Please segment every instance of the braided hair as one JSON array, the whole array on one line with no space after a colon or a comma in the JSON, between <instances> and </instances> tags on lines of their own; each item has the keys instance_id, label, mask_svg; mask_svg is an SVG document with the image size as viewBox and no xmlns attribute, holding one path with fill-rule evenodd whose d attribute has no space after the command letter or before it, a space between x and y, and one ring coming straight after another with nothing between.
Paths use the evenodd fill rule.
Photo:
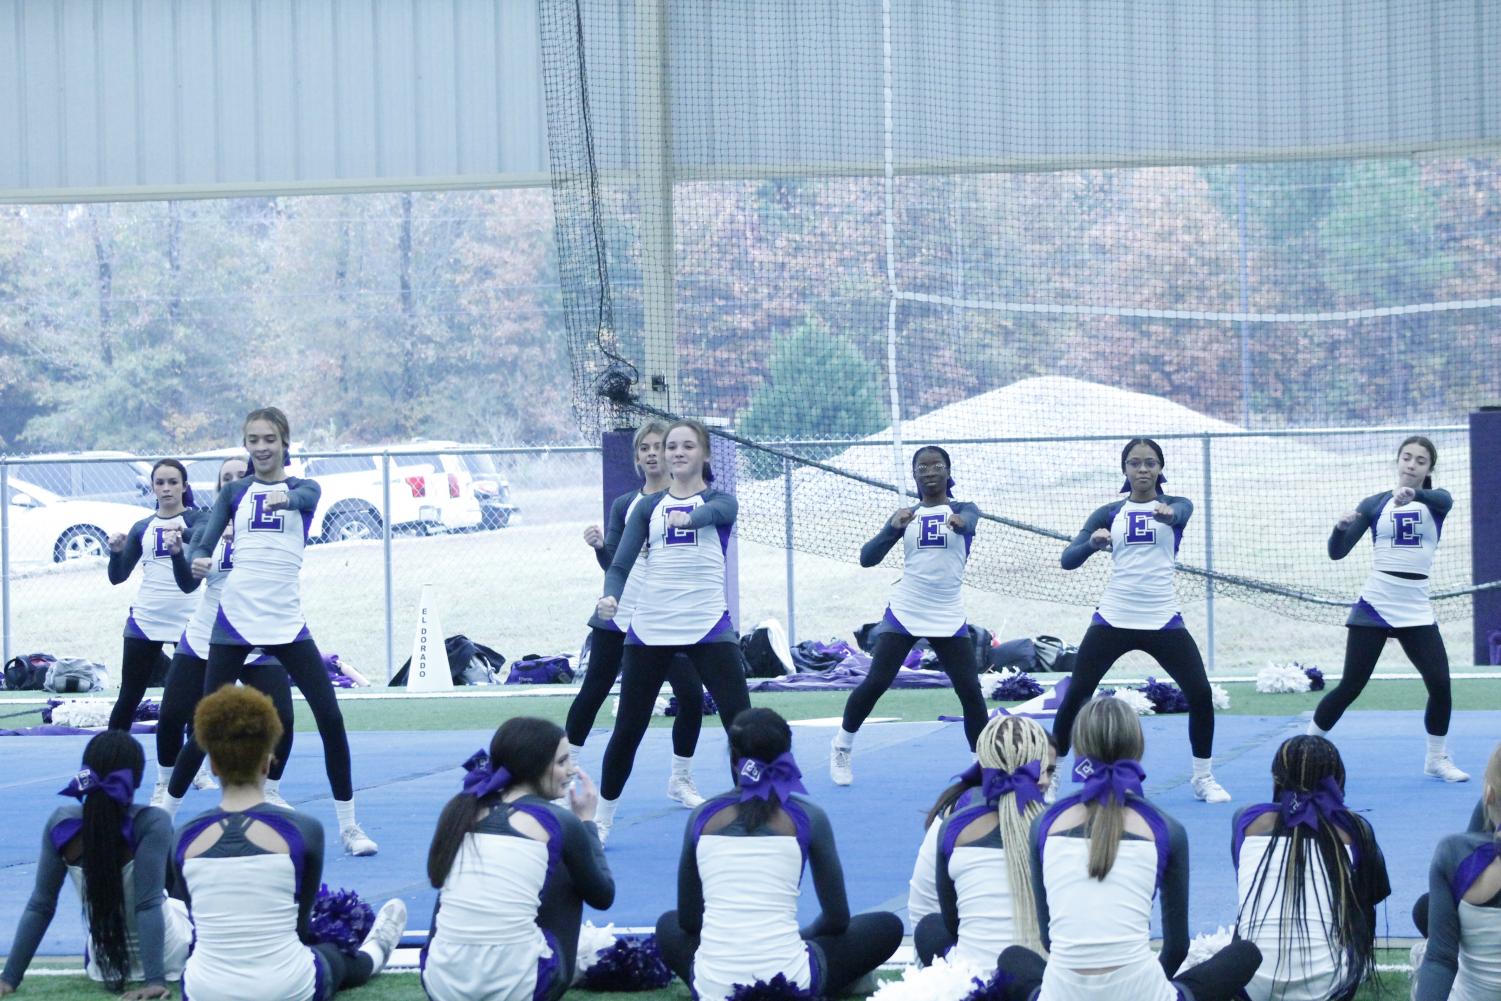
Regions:
<instances>
[{"instance_id":1,"label":"braided hair","mask_svg":"<svg viewBox=\"0 0 1501 1001\"><path fill-rule=\"evenodd\" d=\"M132 856L132 846L125 841L124 824L129 811L97 785L88 790L82 799L81 854L79 861L85 878L84 906L94 958L109 990L122 991L131 967L126 910L126 890L122 870ZM144 752L140 744L125 731L107 730L92 738L84 749L82 764L101 776L129 769L138 788L144 771Z\"/></svg>"}]
</instances>

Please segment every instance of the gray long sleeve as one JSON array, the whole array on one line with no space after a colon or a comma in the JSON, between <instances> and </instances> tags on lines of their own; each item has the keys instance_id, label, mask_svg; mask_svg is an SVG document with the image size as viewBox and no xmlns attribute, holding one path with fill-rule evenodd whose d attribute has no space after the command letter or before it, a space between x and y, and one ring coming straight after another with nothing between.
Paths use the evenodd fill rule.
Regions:
<instances>
[{"instance_id":1,"label":"gray long sleeve","mask_svg":"<svg viewBox=\"0 0 1501 1001\"><path fill-rule=\"evenodd\" d=\"M1073 570L1083 565L1085 561L1097 551L1092 545L1090 540L1094 533L1101 528L1109 530L1121 502L1115 502L1096 509L1089 517L1080 531L1061 555L1060 562L1063 570Z\"/></svg>"},{"instance_id":2,"label":"gray long sleeve","mask_svg":"<svg viewBox=\"0 0 1501 1001\"><path fill-rule=\"evenodd\" d=\"M128 579L143 555L143 536L145 529L153 519L153 514L137 522L128 530L123 548L120 552L110 551L107 569L108 578L113 585L121 584Z\"/></svg>"},{"instance_id":3,"label":"gray long sleeve","mask_svg":"<svg viewBox=\"0 0 1501 1001\"><path fill-rule=\"evenodd\" d=\"M1417 972L1414 1001L1447 1001L1457 975L1461 929L1457 903L1453 894L1452 880L1459 865L1477 849L1490 840L1489 835L1466 833L1446 837L1437 846L1429 871L1428 914L1428 941L1423 961Z\"/></svg>"},{"instance_id":4,"label":"gray long sleeve","mask_svg":"<svg viewBox=\"0 0 1501 1001\"><path fill-rule=\"evenodd\" d=\"M903 537L905 530L892 526L889 517L879 532L862 546L859 563L864 568L870 568L879 565L889 552Z\"/></svg>"},{"instance_id":5,"label":"gray long sleeve","mask_svg":"<svg viewBox=\"0 0 1501 1001\"><path fill-rule=\"evenodd\" d=\"M1370 528L1381 508L1391 495L1390 491L1364 498L1357 507L1356 516L1349 525L1342 529L1337 526L1332 530L1327 545L1328 554L1331 560L1341 560L1353 550L1356 545Z\"/></svg>"},{"instance_id":6,"label":"gray long sleeve","mask_svg":"<svg viewBox=\"0 0 1501 1001\"><path fill-rule=\"evenodd\" d=\"M37 870L31 894L22 912L0 979L14 987L19 985L56 911L57 898L67 874L66 865L51 844L50 833L59 821L65 817L78 815L78 810L62 807L55 812L43 828Z\"/></svg>"},{"instance_id":7,"label":"gray long sleeve","mask_svg":"<svg viewBox=\"0 0 1501 1001\"><path fill-rule=\"evenodd\" d=\"M657 505L667 495L665 491L643 498L626 523L606 575L604 595L619 599L633 567L649 536L651 516Z\"/></svg>"},{"instance_id":8,"label":"gray long sleeve","mask_svg":"<svg viewBox=\"0 0 1501 1001\"><path fill-rule=\"evenodd\" d=\"M134 906L137 940L144 982L148 985L165 985L165 917L163 911L163 899L167 873L167 863L173 839L172 820L163 810L148 806L136 811L133 820L136 840L133 873Z\"/></svg>"},{"instance_id":9,"label":"gray long sleeve","mask_svg":"<svg viewBox=\"0 0 1501 1001\"><path fill-rule=\"evenodd\" d=\"M594 551L601 570L608 571L618 548L625 529L626 513L633 499L638 495L638 491L633 490L616 498L612 503L607 520L605 537L603 547Z\"/></svg>"},{"instance_id":10,"label":"gray long sleeve","mask_svg":"<svg viewBox=\"0 0 1501 1001\"><path fill-rule=\"evenodd\" d=\"M807 939L822 935L841 934L849 928L850 914L843 873L831 826L824 811L809 800L798 797L799 804L809 816L811 828L808 850L808 862L821 911L812 923L801 930L802 938Z\"/></svg>"}]
</instances>

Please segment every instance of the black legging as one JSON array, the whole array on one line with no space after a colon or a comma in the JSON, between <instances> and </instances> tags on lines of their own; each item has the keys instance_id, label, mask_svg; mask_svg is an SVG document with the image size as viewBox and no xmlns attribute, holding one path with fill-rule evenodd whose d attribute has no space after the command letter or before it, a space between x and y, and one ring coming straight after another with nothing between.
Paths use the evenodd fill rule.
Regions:
<instances>
[{"instance_id":1,"label":"black legging","mask_svg":"<svg viewBox=\"0 0 1501 1001\"><path fill-rule=\"evenodd\" d=\"M1259 949L1248 940L1236 939L1208 959L1185 971L1181 971L1171 978L1173 983L1183 988L1194 1001L1235 1001L1261 964L1262 956ZM1041 956L1024 946L1010 946L998 957L998 969L1012 979L1005 989L1005 1001L1031 1001L1042 984L1046 964Z\"/></svg>"},{"instance_id":2,"label":"black legging","mask_svg":"<svg viewBox=\"0 0 1501 1001\"><path fill-rule=\"evenodd\" d=\"M167 792L175 798L182 798L202 764L205 754L195 741L185 739L185 732L190 734L193 713L204 694L205 661L179 651L173 658L167 677L156 734L158 767L173 769ZM282 722L283 734L275 750L270 766L269 777L274 780L281 779L293 745L294 717L290 686L285 670L278 664L272 663L249 668L244 673L245 683L266 694L272 701Z\"/></svg>"},{"instance_id":3,"label":"black legging","mask_svg":"<svg viewBox=\"0 0 1501 1001\"><path fill-rule=\"evenodd\" d=\"M913 932L913 945L919 960L920 965L925 967L931 965L935 959L946 954L957 942L956 937L950 934L941 913L933 911L918 922Z\"/></svg>"},{"instance_id":4,"label":"black legging","mask_svg":"<svg viewBox=\"0 0 1501 1001\"><path fill-rule=\"evenodd\" d=\"M346 802L354 799L349 744L337 698L316 643L309 638L285 644L259 644L262 650L280 661L289 677L302 693L315 719L324 748L325 766L334 800ZM206 667L203 690L206 695L245 676L245 661L252 647L248 645L212 643Z\"/></svg>"},{"instance_id":5,"label":"black legging","mask_svg":"<svg viewBox=\"0 0 1501 1001\"><path fill-rule=\"evenodd\" d=\"M1140 650L1151 656L1180 687L1188 704L1190 746L1195 758L1212 757L1214 718L1211 688L1200 652L1193 638L1185 628L1160 630L1126 629L1095 623L1090 626L1080 644L1068 689L1055 717L1053 733L1060 757L1068 752L1073 721L1081 707L1091 697L1110 668L1126 652Z\"/></svg>"},{"instance_id":6,"label":"black legging","mask_svg":"<svg viewBox=\"0 0 1501 1001\"><path fill-rule=\"evenodd\" d=\"M321 943L311 947L316 954L324 969L326 990L315 997L314 1001L324 1001L341 990L359 987L367 983L373 975L373 958L361 949L352 955L341 952L333 943Z\"/></svg>"},{"instance_id":7,"label":"black legging","mask_svg":"<svg viewBox=\"0 0 1501 1001\"><path fill-rule=\"evenodd\" d=\"M865 678L848 696L843 714L843 730L855 733L873 710L879 698L888 690L907 655L919 638L926 638L937 656L939 664L951 681L962 707L966 737L972 750L988 719L988 712L979 681L973 639L967 634L951 637L917 637L894 631L882 632L875 641L871 664Z\"/></svg>"},{"instance_id":8,"label":"black legging","mask_svg":"<svg viewBox=\"0 0 1501 1001\"><path fill-rule=\"evenodd\" d=\"M1437 624L1390 629L1379 627L1352 625L1347 627L1347 641L1342 678L1337 686L1325 695L1314 712L1314 722L1321 730L1330 731L1368 683L1389 636L1395 636L1424 681L1428 696L1424 719L1426 732L1434 736L1444 736L1448 732L1452 707L1450 673L1446 650Z\"/></svg>"},{"instance_id":9,"label":"black legging","mask_svg":"<svg viewBox=\"0 0 1501 1001\"><path fill-rule=\"evenodd\" d=\"M134 720L134 713L141 703L152 677L166 658L162 642L126 636L123 640L121 664L121 680L116 702L112 709L108 725L110 729L129 731Z\"/></svg>"},{"instance_id":10,"label":"black legging","mask_svg":"<svg viewBox=\"0 0 1501 1001\"><path fill-rule=\"evenodd\" d=\"M874 970L893 955L902 942L902 924L900 918L889 912L872 912L851 917L845 932L803 939L817 950L817 971L812 993L825 997L837 997L854 981ZM683 929L678 919L678 912L674 910L661 915L656 927L656 939L663 960L684 983L691 986L693 960L700 943L700 935Z\"/></svg>"},{"instance_id":11,"label":"black legging","mask_svg":"<svg viewBox=\"0 0 1501 1001\"><path fill-rule=\"evenodd\" d=\"M599 795L608 800L618 799L631 772L636 752L649 724L655 703L676 654L686 654L701 681L717 705L721 723L727 733L735 715L751 706L736 643L710 642L690 645L662 646L628 645L624 648L620 701L615 724L604 755Z\"/></svg>"},{"instance_id":12,"label":"black legging","mask_svg":"<svg viewBox=\"0 0 1501 1001\"><path fill-rule=\"evenodd\" d=\"M565 729L568 741L575 746L583 746L591 728L620 671L625 635L619 631L594 628L591 632L589 658L584 678L567 714ZM666 678L677 700L678 710L672 729L673 753L684 758L693 757L702 724L703 710L702 688L692 664L685 656L673 657Z\"/></svg>"}]
</instances>

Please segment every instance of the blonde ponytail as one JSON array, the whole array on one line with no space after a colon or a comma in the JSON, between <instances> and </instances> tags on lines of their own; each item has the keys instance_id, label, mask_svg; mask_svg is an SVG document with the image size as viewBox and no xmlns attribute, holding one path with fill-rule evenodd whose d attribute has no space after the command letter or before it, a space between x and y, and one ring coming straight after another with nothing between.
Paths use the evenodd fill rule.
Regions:
<instances>
[{"instance_id":1,"label":"blonde ponytail","mask_svg":"<svg viewBox=\"0 0 1501 1001\"><path fill-rule=\"evenodd\" d=\"M1008 792L1001 797L997 805L997 819L1007 866L1016 943L1039 953L1044 953L1037 917L1036 897L1032 883L1030 838L1033 821L1045 810L1041 802L1031 802L1018 812L1015 793ZM1010 773L1030 762L1039 762L1040 770L1045 770L1051 747L1046 733L1041 726L1029 718L1000 716L992 719L981 733L976 745L980 766Z\"/></svg>"}]
</instances>

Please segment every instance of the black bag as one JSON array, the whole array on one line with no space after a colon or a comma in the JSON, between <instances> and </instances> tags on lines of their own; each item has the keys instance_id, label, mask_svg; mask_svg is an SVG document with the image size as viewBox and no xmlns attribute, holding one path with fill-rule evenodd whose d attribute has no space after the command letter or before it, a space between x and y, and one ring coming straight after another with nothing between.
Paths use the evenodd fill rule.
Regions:
<instances>
[{"instance_id":1,"label":"black bag","mask_svg":"<svg viewBox=\"0 0 1501 1001\"><path fill-rule=\"evenodd\" d=\"M465 685L464 672L476 658L482 659L493 669L497 671L506 663L506 658L492 649L472 641L462 634L456 634L445 638L445 650L449 663L452 681L456 685ZM410 657L389 681L388 687L402 687L407 685L410 666Z\"/></svg>"},{"instance_id":2,"label":"black bag","mask_svg":"<svg viewBox=\"0 0 1501 1001\"><path fill-rule=\"evenodd\" d=\"M767 678L782 677L786 672L784 664L774 651L769 636L769 630L764 627L758 627L749 634L740 638L740 648L742 656L742 666L746 677Z\"/></svg>"},{"instance_id":3,"label":"black bag","mask_svg":"<svg viewBox=\"0 0 1501 1001\"><path fill-rule=\"evenodd\" d=\"M36 691L43 690L48 671L57 659L51 655L44 653L36 653L13 658L4 665L4 689L14 691Z\"/></svg>"},{"instance_id":4,"label":"black bag","mask_svg":"<svg viewBox=\"0 0 1501 1001\"><path fill-rule=\"evenodd\" d=\"M1012 668L1030 673L1045 672L1071 673L1077 656L1077 647L1068 644L1056 637L1043 635L1033 638L1026 638L1003 642L989 649L986 664L991 671Z\"/></svg>"}]
</instances>

